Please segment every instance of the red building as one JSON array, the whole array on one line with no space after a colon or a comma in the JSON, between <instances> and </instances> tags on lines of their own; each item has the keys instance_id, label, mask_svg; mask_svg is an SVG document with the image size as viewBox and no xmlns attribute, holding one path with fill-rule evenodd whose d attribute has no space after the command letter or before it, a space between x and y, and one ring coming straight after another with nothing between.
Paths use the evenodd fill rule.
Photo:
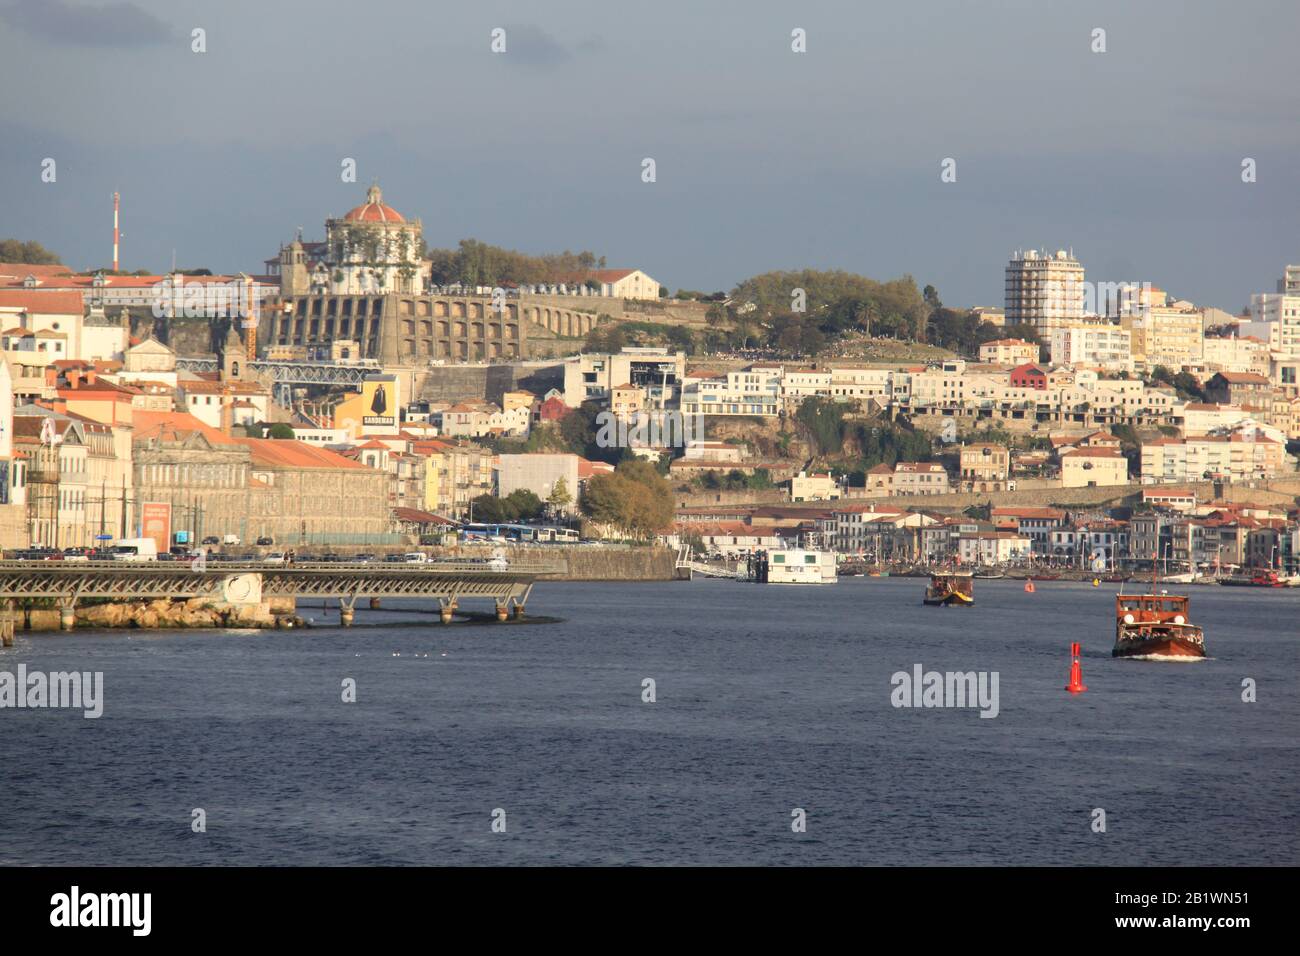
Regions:
<instances>
[{"instance_id":1,"label":"red building","mask_svg":"<svg viewBox=\"0 0 1300 956\"><path fill-rule=\"evenodd\" d=\"M537 420L542 422L557 421L565 417L570 410L560 398L552 397L540 403L538 407Z\"/></svg>"},{"instance_id":2,"label":"red building","mask_svg":"<svg viewBox=\"0 0 1300 956\"><path fill-rule=\"evenodd\" d=\"M1047 372L1041 367L1035 364L1028 363L1015 367L1010 373L1009 386L1019 388L1031 388L1041 390L1046 390L1048 383Z\"/></svg>"}]
</instances>

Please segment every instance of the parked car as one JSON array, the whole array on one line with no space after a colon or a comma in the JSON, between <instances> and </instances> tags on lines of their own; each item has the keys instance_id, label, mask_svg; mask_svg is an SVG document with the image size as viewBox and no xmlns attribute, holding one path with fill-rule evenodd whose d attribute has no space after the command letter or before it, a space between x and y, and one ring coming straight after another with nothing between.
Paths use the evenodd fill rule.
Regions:
<instances>
[{"instance_id":1,"label":"parked car","mask_svg":"<svg viewBox=\"0 0 1300 956\"><path fill-rule=\"evenodd\" d=\"M203 538L201 543L205 545L220 545L220 537L211 535Z\"/></svg>"},{"instance_id":2,"label":"parked car","mask_svg":"<svg viewBox=\"0 0 1300 956\"><path fill-rule=\"evenodd\" d=\"M402 559L404 563L411 564L425 564L429 563L429 556L423 552L409 552L404 555Z\"/></svg>"},{"instance_id":3,"label":"parked car","mask_svg":"<svg viewBox=\"0 0 1300 956\"><path fill-rule=\"evenodd\" d=\"M265 555L262 559L263 563L274 564L282 564L286 562L287 558L285 552L276 551Z\"/></svg>"},{"instance_id":4,"label":"parked car","mask_svg":"<svg viewBox=\"0 0 1300 956\"><path fill-rule=\"evenodd\" d=\"M63 558L66 561L81 562L87 562L90 560L89 553L90 549L82 547L70 547L63 550Z\"/></svg>"},{"instance_id":5,"label":"parked car","mask_svg":"<svg viewBox=\"0 0 1300 956\"><path fill-rule=\"evenodd\" d=\"M259 546L272 546L274 542L273 538L268 536L258 537L255 543Z\"/></svg>"}]
</instances>

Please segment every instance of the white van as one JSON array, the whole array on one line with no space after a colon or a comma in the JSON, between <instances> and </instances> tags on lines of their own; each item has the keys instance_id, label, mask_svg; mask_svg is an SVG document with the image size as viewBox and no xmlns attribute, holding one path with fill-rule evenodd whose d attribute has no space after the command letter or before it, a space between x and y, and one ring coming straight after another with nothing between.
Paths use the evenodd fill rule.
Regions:
<instances>
[{"instance_id":1,"label":"white van","mask_svg":"<svg viewBox=\"0 0 1300 956\"><path fill-rule=\"evenodd\" d=\"M404 555L403 562L410 564L425 564L429 563L429 558L427 554L423 552L409 552Z\"/></svg>"},{"instance_id":2,"label":"white van","mask_svg":"<svg viewBox=\"0 0 1300 956\"><path fill-rule=\"evenodd\" d=\"M118 561L145 562L157 560L157 545L153 538L120 539L110 550L113 560Z\"/></svg>"}]
</instances>

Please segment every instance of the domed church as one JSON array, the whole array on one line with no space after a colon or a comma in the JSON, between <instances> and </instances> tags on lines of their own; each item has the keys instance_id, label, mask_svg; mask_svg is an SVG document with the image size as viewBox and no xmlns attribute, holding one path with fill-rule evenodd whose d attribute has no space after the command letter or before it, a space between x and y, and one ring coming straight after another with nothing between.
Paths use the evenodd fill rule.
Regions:
<instances>
[{"instance_id":1,"label":"domed church","mask_svg":"<svg viewBox=\"0 0 1300 956\"><path fill-rule=\"evenodd\" d=\"M409 220L384 201L378 184L368 187L365 201L342 216L326 219L326 237L324 243L304 243L296 241L282 248L279 260L282 294L380 295L394 293L420 293L424 289L427 264L422 261L424 250L421 220Z\"/></svg>"}]
</instances>

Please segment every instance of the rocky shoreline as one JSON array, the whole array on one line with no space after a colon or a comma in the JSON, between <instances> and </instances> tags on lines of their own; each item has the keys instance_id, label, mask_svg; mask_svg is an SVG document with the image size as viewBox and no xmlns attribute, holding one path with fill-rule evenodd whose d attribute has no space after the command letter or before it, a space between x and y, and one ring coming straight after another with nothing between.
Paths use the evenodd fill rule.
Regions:
<instances>
[{"instance_id":1,"label":"rocky shoreline","mask_svg":"<svg viewBox=\"0 0 1300 956\"><path fill-rule=\"evenodd\" d=\"M79 628L102 629L200 629L204 628L287 629L305 628L309 626L306 620L278 602L273 606L269 601L251 605L215 604L203 597L184 600L169 600L163 599L83 605L76 607L75 627ZM15 612L17 629L39 631L60 629L60 617L58 608L19 609Z\"/></svg>"}]
</instances>

